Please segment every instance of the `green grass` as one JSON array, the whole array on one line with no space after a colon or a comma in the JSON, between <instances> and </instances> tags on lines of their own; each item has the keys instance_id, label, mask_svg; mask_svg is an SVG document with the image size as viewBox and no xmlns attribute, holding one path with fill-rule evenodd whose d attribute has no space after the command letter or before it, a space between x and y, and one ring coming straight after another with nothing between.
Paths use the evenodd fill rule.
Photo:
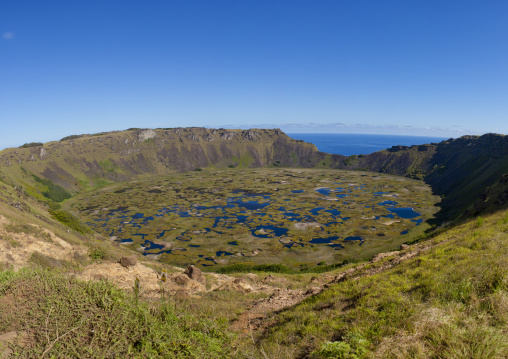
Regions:
<instances>
[{"instance_id":1,"label":"green grass","mask_svg":"<svg viewBox=\"0 0 508 359\"><path fill-rule=\"evenodd\" d=\"M483 218L482 226L478 229L476 220L450 230L423 244L439 244L434 249L389 270L355 280L348 280L332 285L329 289L274 317L274 323L260 339L259 345L272 357L290 358L289 353L299 353L314 358L353 358L353 354L358 357L409 358L504 358L508 356L508 271L508 226L495 226L506 213ZM363 354L356 353L350 337L351 332L368 344ZM382 262L367 266L363 270L382 266ZM470 234L476 228L475 235Z\"/></svg>"},{"instance_id":2,"label":"green grass","mask_svg":"<svg viewBox=\"0 0 508 359\"><path fill-rule=\"evenodd\" d=\"M72 197L71 193L70 193L62 187L58 185L47 179L41 178L35 175L32 175L35 181L42 184L48 189L42 192L43 196L55 202L61 202L67 199Z\"/></svg>"},{"instance_id":3,"label":"green grass","mask_svg":"<svg viewBox=\"0 0 508 359\"><path fill-rule=\"evenodd\" d=\"M14 351L18 356L28 358L58 358L81 357L108 358L230 358L235 356L235 336L226 328L226 324L200 317L176 307L174 302L164 300L159 303L146 303L141 301L137 304L132 296L103 281L97 282L82 282L44 270L30 270L26 269L19 272L6 271L0 272L0 295L4 298L17 298L1 301L0 312L10 314L1 316L0 328L8 328L12 330L24 330L30 332L30 344L24 347L15 346Z\"/></svg>"},{"instance_id":4,"label":"green grass","mask_svg":"<svg viewBox=\"0 0 508 359\"><path fill-rule=\"evenodd\" d=\"M51 210L50 208L49 212L52 217L64 224L70 228L82 234L91 233L91 230L81 222L78 218L74 216L70 213L64 210Z\"/></svg>"}]
</instances>

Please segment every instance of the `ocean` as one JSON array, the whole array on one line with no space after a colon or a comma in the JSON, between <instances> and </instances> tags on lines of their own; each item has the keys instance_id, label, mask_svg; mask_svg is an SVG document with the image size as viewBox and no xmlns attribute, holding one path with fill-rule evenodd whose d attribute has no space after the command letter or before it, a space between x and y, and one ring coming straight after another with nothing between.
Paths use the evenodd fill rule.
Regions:
<instances>
[{"instance_id":1,"label":"ocean","mask_svg":"<svg viewBox=\"0 0 508 359\"><path fill-rule=\"evenodd\" d=\"M292 138L315 144L319 151L347 156L352 155L369 154L381 150L389 148L396 145L402 145L406 146L417 145L440 142L449 138L437 137L409 136L397 135L356 134L329 133L286 133Z\"/></svg>"}]
</instances>

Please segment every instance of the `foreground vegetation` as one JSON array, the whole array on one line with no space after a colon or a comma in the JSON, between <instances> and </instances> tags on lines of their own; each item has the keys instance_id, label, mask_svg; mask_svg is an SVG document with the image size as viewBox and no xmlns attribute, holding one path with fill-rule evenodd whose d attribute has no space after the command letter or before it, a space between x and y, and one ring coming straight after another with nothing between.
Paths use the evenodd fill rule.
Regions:
<instances>
[{"instance_id":1,"label":"foreground vegetation","mask_svg":"<svg viewBox=\"0 0 508 359\"><path fill-rule=\"evenodd\" d=\"M2 299L0 309L0 332L16 330L28 332L24 345L15 345L13 350L16 355L27 358L81 358L85 357L102 358L227 358L234 356L234 334L227 330L227 323L219 318L209 317L178 309L176 303L165 298L155 304L136 300L135 296L122 291L105 281L93 282L83 282L46 270L28 269L17 272L6 271L0 272L0 295Z\"/></svg>"},{"instance_id":2,"label":"foreground vegetation","mask_svg":"<svg viewBox=\"0 0 508 359\"><path fill-rule=\"evenodd\" d=\"M21 357L36 358L96 357L141 358L452 358L506 358L508 354L508 212L500 212L493 215L477 218L379 260L348 265L323 274L277 274L288 286L305 288L311 276L339 276L340 280L330 284L321 292L288 309L270 314L261 324L243 332L231 330L236 320L260 296L230 292L211 292L185 299L162 295L156 301L136 297L135 291L123 292L106 281L84 282L69 277L66 268L46 266L34 261L31 268L18 271L6 270L0 271L0 332L16 331L25 333L24 342L10 344L13 352ZM259 277L270 274L258 272Z\"/></svg>"},{"instance_id":3,"label":"foreground vegetation","mask_svg":"<svg viewBox=\"0 0 508 359\"><path fill-rule=\"evenodd\" d=\"M309 357L316 358L360 358L367 357L390 358L507 358L508 351L508 212L502 212L484 219L477 219L457 227L418 245L424 251L413 258L386 270L380 270L392 261L391 257L366 266L341 282L332 285L322 293L308 299L299 305L273 317L274 322L267 331L260 335L258 344L270 357L279 358ZM405 250L409 255L415 248Z\"/></svg>"}]
</instances>

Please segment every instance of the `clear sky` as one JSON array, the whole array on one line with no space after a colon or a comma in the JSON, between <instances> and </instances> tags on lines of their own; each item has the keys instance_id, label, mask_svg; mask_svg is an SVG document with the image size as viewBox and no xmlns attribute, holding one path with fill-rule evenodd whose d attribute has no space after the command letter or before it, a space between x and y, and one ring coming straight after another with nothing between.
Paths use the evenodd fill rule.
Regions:
<instances>
[{"instance_id":1,"label":"clear sky","mask_svg":"<svg viewBox=\"0 0 508 359\"><path fill-rule=\"evenodd\" d=\"M145 128L191 126L222 127L279 127L288 132L331 132L380 133L458 137L463 134L508 133L508 1L428 0L307 0L200 0L114 1L110 0L36 1L0 1L0 148L18 146L26 142L44 142L70 135L141 127Z\"/></svg>"}]
</instances>

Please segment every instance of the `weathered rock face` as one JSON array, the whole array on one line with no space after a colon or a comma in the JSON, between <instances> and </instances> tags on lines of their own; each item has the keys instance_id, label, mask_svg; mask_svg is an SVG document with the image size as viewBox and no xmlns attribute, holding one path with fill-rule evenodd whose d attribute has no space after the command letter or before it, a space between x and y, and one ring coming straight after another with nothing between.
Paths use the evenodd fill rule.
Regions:
<instances>
[{"instance_id":1,"label":"weathered rock face","mask_svg":"<svg viewBox=\"0 0 508 359\"><path fill-rule=\"evenodd\" d=\"M140 142L141 142L157 137L157 135L155 131L151 129L148 129L141 131L138 136L139 143Z\"/></svg>"},{"instance_id":2,"label":"weathered rock face","mask_svg":"<svg viewBox=\"0 0 508 359\"><path fill-rule=\"evenodd\" d=\"M135 255L124 257L122 257L119 261L119 263L124 267L131 267L136 265L137 263L137 257Z\"/></svg>"},{"instance_id":3,"label":"weathered rock face","mask_svg":"<svg viewBox=\"0 0 508 359\"><path fill-rule=\"evenodd\" d=\"M286 166L308 166L313 164L297 157L317 152L314 145L291 139L280 131L263 129L241 130L194 128L173 128L171 129L156 129L130 130L92 135L71 135L57 142L50 142L41 147L10 149L0 152L0 163L13 166L23 164L25 172L19 168L18 174L13 174L11 180L15 183L23 175L27 181L33 181L31 173L73 191L80 190L82 186L82 178L87 177L91 183L96 179L104 179L115 182L135 179L139 176L154 175L164 175L176 171L183 172L211 166L218 168L226 168L232 164L251 167L269 166L277 161ZM37 161L40 157L43 164Z\"/></svg>"},{"instance_id":4,"label":"weathered rock face","mask_svg":"<svg viewBox=\"0 0 508 359\"><path fill-rule=\"evenodd\" d=\"M200 269L193 265L191 265L185 270L184 274L185 274L190 278L204 285L206 285L206 279L202 273Z\"/></svg>"}]
</instances>

